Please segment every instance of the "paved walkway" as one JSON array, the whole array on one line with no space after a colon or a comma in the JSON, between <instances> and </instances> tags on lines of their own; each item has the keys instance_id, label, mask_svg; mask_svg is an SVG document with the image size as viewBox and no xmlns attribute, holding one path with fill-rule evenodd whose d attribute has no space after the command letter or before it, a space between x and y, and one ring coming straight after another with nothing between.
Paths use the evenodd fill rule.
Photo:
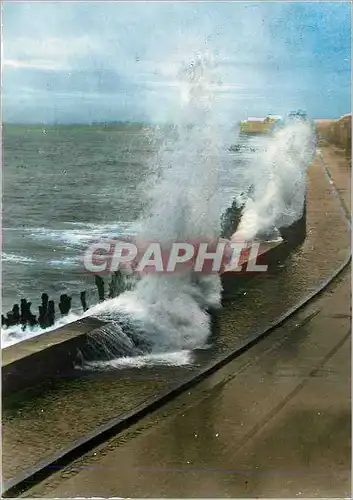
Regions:
<instances>
[{"instance_id":1,"label":"paved walkway","mask_svg":"<svg viewBox=\"0 0 353 500\"><path fill-rule=\"evenodd\" d=\"M299 247L287 258L285 266L259 277L246 287L245 293L240 293L233 300L227 301L218 316L213 350L198 352L191 366L169 367L156 366L139 369L124 369L117 375L114 371L101 374L77 373L74 379L61 379L47 387L35 387L19 397L15 394L3 401L2 424L3 479L6 481L63 449L107 422L114 417L122 416L167 389L193 375L199 368L241 346L255 333L263 329L304 298L307 294L316 290L319 284L325 282L346 259L350 249L350 238L339 199L332 196L327 177L323 173L322 160L317 156L310 167L308 177L307 236L303 245Z\"/></svg>"},{"instance_id":2,"label":"paved walkway","mask_svg":"<svg viewBox=\"0 0 353 500\"><path fill-rule=\"evenodd\" d=\"M327 144L320 147L320 152L325 164L328 168L332 179L337 189L339 195L343 203L346 212L348 216L350 215L351 205L351 168L349 164L349 161L343 150Z\"/></svg>"},{"instance_id":3,"label":"paved walkway","mask_svg":"<svg viewBox=\"0 0 353 500\"><path fill-rule=\"evenodd\" d=\"M350 497L350 453L351 415L350 387L351 329L351 274L348 268L326 291L251 350L232 362L189 392L182 395L62 471L56 473L40 485L27 492L27 497L98 497L246 497ZM345 197L349 196L349 177L343 175L338 162L331 156L329 165L333 179L342 179L342 189Z\"/></svg>"}]
</instances>

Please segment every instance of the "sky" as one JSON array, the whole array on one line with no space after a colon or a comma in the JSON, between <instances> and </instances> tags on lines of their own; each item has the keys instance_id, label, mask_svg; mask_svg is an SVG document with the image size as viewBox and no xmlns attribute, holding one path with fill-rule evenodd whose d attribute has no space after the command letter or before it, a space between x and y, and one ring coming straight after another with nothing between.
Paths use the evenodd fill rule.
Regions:
<instances>
[{"instance_id":1,"label":"sky","mask_svg":"<svg viewBox=\"0 0 353 500\"><path fill-rule=\"evenodd\" d=\"M4 121L18 123L90 123L94 121L116 121L171 122L180 107L180 67L191 62L197 53L211 54L214 67L212 90L217 98L217 117L220 121L272 114L283 114L293 109L302 108L313 118L332 118L350 112L350 2L344 2L157 2L3 2L2 112Z\"/></svg>"}]
</instances>

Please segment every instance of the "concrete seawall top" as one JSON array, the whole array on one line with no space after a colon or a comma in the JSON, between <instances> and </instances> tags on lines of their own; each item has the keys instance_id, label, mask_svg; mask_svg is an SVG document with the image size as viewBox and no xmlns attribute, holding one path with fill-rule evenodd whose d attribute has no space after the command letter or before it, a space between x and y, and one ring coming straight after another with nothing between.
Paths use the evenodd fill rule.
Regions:
<instances>
[{"instance_id":1,"label":"concrete seawall top","mask_svg":"<svg viewBox=\"0 0 353 500\"><path fill-rule=\"evenodd\" d=\"M352 123L352 118L351 113L339 117L339 119L327 119L315 120L316 127L321 139L333 144L343 149L347 155L347 156L351 156L352 142L351 127Z\"/></svg>"},{"instance_id":2,"label":"concrete seawall top","mask_svg":"<svg viewBox=\"0 0 353 500\"><path fill-rule=\"evenodd\" d=\"M10 346L2 350L2 381L3 395L33 385L71 369L78 360L79 353L83 350L87 342L88 334L103 326L105 323L98 319L93 317L87 317L64 326L50 332L47 332Z\"/></svg>"}]
</instances>

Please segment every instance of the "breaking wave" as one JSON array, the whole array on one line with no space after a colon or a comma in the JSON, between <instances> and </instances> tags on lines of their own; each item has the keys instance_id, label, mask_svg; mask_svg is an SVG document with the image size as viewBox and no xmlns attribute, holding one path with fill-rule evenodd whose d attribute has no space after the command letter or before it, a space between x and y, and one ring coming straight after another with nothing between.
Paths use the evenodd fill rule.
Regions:
<instances>
[{"instance_id":1,"label":"breaking wave","mask_svg":"<svg viewBox=\"0 0 353 500\"><path fill-rule=\"evenodd\" d=\"M249 170L256 174L252 182L253 190L252 195L246 201L243 213L237 232L238 238L250 241L259 235L277 235L279 228L288 227L302 216L306 190L306 181L307 169L315 151L315 137L312 125L307 121L293 119L276 131L267 141L266 149L253 158L254 166Z\"/></svg>"},{"instance_id":2,"label":"breaking wave","mask_svg":"<svg viewBox=\"0 0 353 500\"><path fill-rule=\"evenodd\" d=\"M234 198L242 192L252 192L245 200L242 216L236 232L237 237L249 241L262 235L275 240L279 235L279 229L290 225L302 215L306 188L306 170L315 149L313 129L307 121L293 120L282 126L268 138L259 140L260 147L247 157L245 172L243 156L229 155L229 142L236 117L229 115L229 127L218 128L217 121L218 108L217 89L221 84L214 58L209 54L197 54L192 60L177 67L173 80L177 85L178 114L170 117L173 124L173 133L166 133L159 150L150 166L151 175L144 183L145 211L136 223L128 223L118 234L135 234L141 241L159 241L164 248L170 248L172 242L219 238L221 230L221 213L224 202L219 196L220 173L229 175L229 186ZM218 275L197 275L188 269L181 273L161 274L148 274L137 280L134 288L116 297L91 307L83 316L95 316L109 322L92 337L96 362L89 366L99 368L147 365L151 363L174 364L187 364L190 360L190 350L207 347L211 328L210 310L220 307L221 295L221 281ZM104 227L81 227L77 224L62 231L48 233L40 228L33 232L37 237L58 239L71 246L81 247L92 239L92 231L97 231L97 237L106 229L108 235L117 235L118 225L110 224ZM76 314L57 321L55 327L77 319ZM109 360L97 361L102 353ZM28 336L38 334L35 329Z\"/></svg>"},{"instance_id":3,"label":"breaking wave","mask_svg":"<svg viewBox=\"0 0 353 500\"><path fill-rule=\"evenodd\" d=\"M158 241L167 248L174 241L187 241L198 236L216 238L220 232L220 210L218 196L218 186L220 166L226 159L227 149L217 129L214 113L217 112L211 87L216 76L210 55L198 55L189 64L181 66L176 76L180 89L180 115L172 138L167 137L152 167L154 174L146 183L146 211L137 224L137 239ZM206 343L210 333L210 316L206 309L220 306L221 285L219 276L205 276L197 278L188 270L182 273L146 275L139 280L133 290L124 293L118 297L97 305L86 313L111 321L104 337L110 336L110 345L121 344L127 328L130 332L129 339L133 338L132 353L140 354L140 349L156 353L201 347Z\"/></svg>"}]
</instances>

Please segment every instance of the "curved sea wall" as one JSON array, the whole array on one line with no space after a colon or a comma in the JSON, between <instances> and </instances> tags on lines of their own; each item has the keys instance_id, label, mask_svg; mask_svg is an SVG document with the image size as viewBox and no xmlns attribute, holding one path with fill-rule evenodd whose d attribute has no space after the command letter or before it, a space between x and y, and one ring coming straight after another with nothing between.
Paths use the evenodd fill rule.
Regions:
<instances>
[{"instance_id":1,"label":"curved sea wall","mask_svg":"<svg viewBox=\"0 0 353 500\"><path fill-rule=\"evenodd\" d=\"M295 120L278 130L268 143L266 149L254 158L255 167L249 164L249 181L252 186L245 201L236 199L222 223L222 236L233 241L250 242L259 239L261 256L252 252L245 258L246 272L231 268L221 275L199 280L191 271L181 275L143 276L132 291L124 293L110 301L104 301L104 292L101 302L85 313L89 321L80 320L9 347L3 350L3 375L5 392L21 389L55 377L62 376L84 360L93 361L188 349L194 350L209 344L221 302L236 296L257 273L247 268L247 263L267 264L271 271L290 254L292 249L304 241L306 234L305 196L307 184L307 169L315 149L313 129L307 122ZM194 172L192 188L185 199L183 192L185 184L180 184L180 174L184 178L187 172L180 171L179 164L188 165L184 157L173 160L174 169L168 169L155 193L155 204L145 222L145 234L158 236L158 241L168 241L181 236L191 238L200 231L208 237L219 234L219 214L213 208L212 188L215 184L217 175L214 163L206 163L210 172L205 185L199 182L205 172L205 162L192 156L192 161L200 170ZM182 185L181 192L175 191L173 201L164 193L170 193L174 185ZM194 143L188 144L185 152L197 150ZM194 213L193 220L188 220L185 213ZM102 321L91 324L98 317ZM236 205L244 202L242 208ZM180 211L175 214L176 206Z\"/></svg>"},{"instance_id":2,"label":"curved sea wall","mask_svg":"<svg viewBox=\"0 0 353 500\"><path fill-rule=\"evenodd\" d=\"M320 138L339 147L343 149L347 155L351 157L352 143L352 137L351 133L352 123L352 117L351 113L342 116L336 120L317 120L316 123L318 133Z\"/></svg>"},{"instance_id":3,"label":"curved sea wall","mask_svg":"<svg viewBox=\"0 0 353 500\"><path fill-rule=\"evenodd\" d=\"M36 336L2 349L2 389L4 395L38 384L45 380L54 378L69 372L80 360L81 353L86 347L89 340L87 334L94 334L94 331L102 327L105 323L95 317L87 317L71 323L52 331Z\"/></svg>"},{"instance_id":4,"label":"curved sea wall","mask_svg":"<svg viewBox=\"0 0 353 500\"><path fill-rule=\"evenodd\" d=\"M4 396L56 378L70 375L75 366L80 365L87 356L101 356L104 351L104 346L99 345L100 333L106 322L94 317L87 317L68 324L52 331L44 333L2 349L2 386ZM279 243L267 243L261 244L257 263L266 263L270 269L286 258L296 246L304 241L306 233L306 210L304 210L303 217L289 227L281 230L283 241ZM255 276L251 273L238 273L230 271L221 274L223 292L221 300L225 301L233 298L247 282ZM117 350L125 348L117 345ZM122 351L119 355L127 355Z\"/></svg>"}]
</instances>

